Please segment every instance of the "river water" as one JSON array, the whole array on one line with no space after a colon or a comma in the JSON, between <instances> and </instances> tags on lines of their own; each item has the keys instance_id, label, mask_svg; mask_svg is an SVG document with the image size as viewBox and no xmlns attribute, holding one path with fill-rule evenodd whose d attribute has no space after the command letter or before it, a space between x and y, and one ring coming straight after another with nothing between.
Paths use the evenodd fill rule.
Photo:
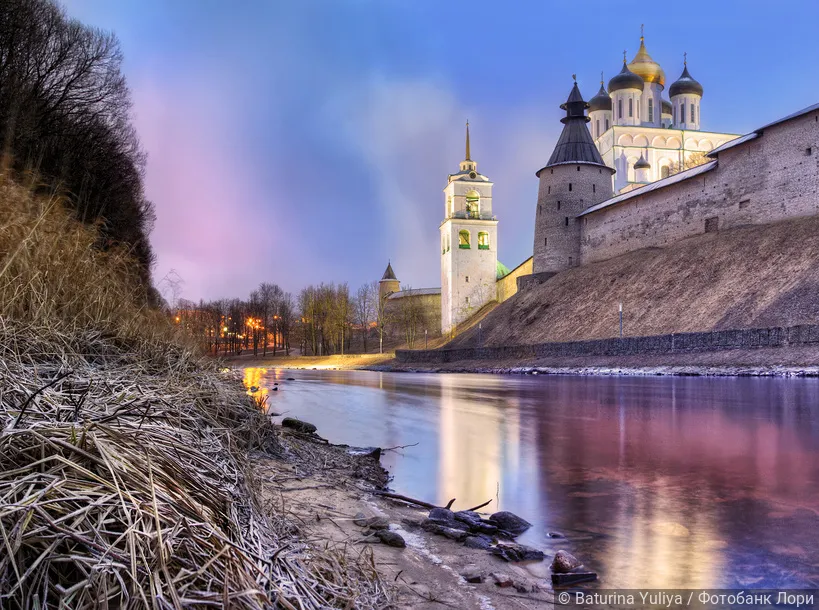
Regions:
<instances>
[{"instance_id":1,"label":"river water","mask_svg":"<svg viewBox=\"0 0 819 610\"><path fill-rule=\"evenodd\" d=\"M601 576L598 586L605 588L819 588L819 379L660 377L601 377L383 373L362 371L289 371L246 368L245 383L265 393L278 381L279 391L269 393L270 410L316 423L319 434L333 442L361 446L418 445L383 454L382 463L394 477L391 487L398 492L442 505L454 497L456 510L494 500L486 510L511 510L536 525L519 540L551 552L561 548L572 551Z\"/></svg>"}]
</instances>

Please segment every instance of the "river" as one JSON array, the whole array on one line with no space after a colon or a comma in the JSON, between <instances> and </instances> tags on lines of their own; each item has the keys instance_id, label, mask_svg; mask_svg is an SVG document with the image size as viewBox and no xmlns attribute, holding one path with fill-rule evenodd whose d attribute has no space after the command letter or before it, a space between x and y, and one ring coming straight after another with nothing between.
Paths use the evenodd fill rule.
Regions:
<instances>
[{"instance_id":1,"label":"river","mask_svg":"<svg viewBox=\"0 0 819 610\"><path fill-rule=\"evenodd\" d=\"M415 446L385 453L381 461L394 478L391 487L400 493L442 505L454 497L459 510L493 499L487 510L512 510L536 525L519 540L551 552L561 547L573 552L600 575L600 588L819 588L819 380L762 378L523 376L385 373L362 371L290 371L247 368L244 381L264 393L279 383L279 391L269 393L269 410L311 421L330 442L362 446Z\"/></svg>"}]
</instances>

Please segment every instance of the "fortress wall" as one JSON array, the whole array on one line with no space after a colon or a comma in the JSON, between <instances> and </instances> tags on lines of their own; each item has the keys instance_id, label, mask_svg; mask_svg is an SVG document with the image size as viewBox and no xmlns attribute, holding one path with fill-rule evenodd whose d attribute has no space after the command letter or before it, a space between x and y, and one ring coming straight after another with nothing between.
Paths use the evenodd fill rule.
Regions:
<instances>
[{"instance_id":1,"label":"fortress wall","mask_svg":"<svg viewBox=\"0 0 819 610\"><path fill-rule=\"evenodd\" d=\"M504 302L516 293L518 289L517 278L532 274L533 270L533 257L529 257L508 274L496 282L497 296L497 301L500 303Z\"/></svg>"},{"instance_id":2,"label":"fortress wall","mask_svg":"<svg viewBox=\"0 0 819 610\"><path fill-rule=\"evenodd\" d=\"M655 355L688 353L703 353L735 349L752 349L819 344L819 325L801 325L800 326L729 330L593 340L522 345L428 350L396 350L396 359L403 363L442 363L466 360L480 360L531 359L552 357L601 356Z\"/></svg>"},{"instance_id":3,"label":"fortress wall","mask_svg":"<svg viewBox=\"0 0 819 610\"><path fill-rule=\"evenodd\" d=\"M706 232L706 219L711 230L716 226L720 229L746 224L764 224L782 220L819 214L819 111L765 129L761 136L719 153L716 168L681 182L635 197L580 218L581 240L581 260L583 264L604 260L646 247L662 247L679 240Z\"/></svg>"}]
</instances>

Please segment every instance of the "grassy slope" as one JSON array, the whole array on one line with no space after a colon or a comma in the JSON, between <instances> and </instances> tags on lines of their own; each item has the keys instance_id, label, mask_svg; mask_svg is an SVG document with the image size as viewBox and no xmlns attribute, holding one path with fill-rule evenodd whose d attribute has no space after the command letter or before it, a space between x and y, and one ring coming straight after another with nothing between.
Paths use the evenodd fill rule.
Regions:
<instances>
[{"instance_id":1,"label":"grassy slope","mask_svg":"<svg viewBox=\"0 0 819 610\"><path fill-rule=\"evenodd\" d=\"M763 226L749 226L686 239L669 248L640 250L613 259L564 272L532 290L517 294L490 313L483 322L483 345L508 345L612 337L618 333L618 302L624 304L624 330L626 335L647 335L731 328L776 326L818 322L819 313L819 218L809 218ZM473 345L478 336L474 328L457 338L449 346L456 347Z\"/></svg>"}]
</instances>

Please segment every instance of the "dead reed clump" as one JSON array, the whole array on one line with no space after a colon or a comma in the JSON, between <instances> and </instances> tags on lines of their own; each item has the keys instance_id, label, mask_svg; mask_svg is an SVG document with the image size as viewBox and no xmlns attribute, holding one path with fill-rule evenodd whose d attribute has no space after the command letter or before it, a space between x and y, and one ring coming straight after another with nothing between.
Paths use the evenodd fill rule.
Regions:
<instances>
[{"instance_id":1,"label":"dead reed clump","mask_svg":"<svg viewBox=\"0 0 819 610\"><path fill-rule=\"evenodd\" d=\"M159 314L147 310L127 252L112 248L105 252L96 249L94 231L73 221L56 201L38 200L12 184L0 184L0 203L7 214L0 224L0 608L279 608L382 608L389 596L376 575L365 566L349 566L331 554L313 557L311 549L295 538L286 516L265 514L250 457L250 451L276 452L279 447L273 427L245 394L239 379L198 358L185 344L169 340L170 327Z\"/></svg>"}]
</instances>

